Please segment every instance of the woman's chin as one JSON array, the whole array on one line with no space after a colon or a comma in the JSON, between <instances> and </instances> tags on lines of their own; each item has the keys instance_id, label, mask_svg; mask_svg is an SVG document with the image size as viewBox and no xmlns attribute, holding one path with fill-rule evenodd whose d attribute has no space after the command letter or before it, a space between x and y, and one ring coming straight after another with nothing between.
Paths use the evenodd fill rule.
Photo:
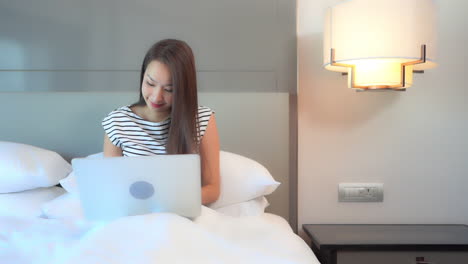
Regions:
<instances>
[{"instance_id":1,"label":"woman's chin","mask_svg":"<svg viewBox=\"0 0 468 264\"><path fill-rule=\"evenodd\" d=\"M165 113L165 112L169 113L170 111L170 107L167 106L167 104L159 105L155 107L154 105L150 103L150 104L147 105L148 109L152 112Z\"/></svg>"}]
</instances>

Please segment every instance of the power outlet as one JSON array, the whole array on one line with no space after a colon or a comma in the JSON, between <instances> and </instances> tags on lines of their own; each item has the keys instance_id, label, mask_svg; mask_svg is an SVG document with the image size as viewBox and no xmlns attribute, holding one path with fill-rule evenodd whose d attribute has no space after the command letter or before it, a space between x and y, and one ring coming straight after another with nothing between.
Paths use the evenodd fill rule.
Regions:
<instances>
[{"instance_id":1,"label":"power outlet","mask_svg":"<svg viewBox=\"0 0 468 264\"><path fill-rule=\"evenodd\" d=\"M338 190L339 196L338 198L339 202L383 202L383 183L340 183L338 187L339 191Z\"/></svg>"}]
</instances>

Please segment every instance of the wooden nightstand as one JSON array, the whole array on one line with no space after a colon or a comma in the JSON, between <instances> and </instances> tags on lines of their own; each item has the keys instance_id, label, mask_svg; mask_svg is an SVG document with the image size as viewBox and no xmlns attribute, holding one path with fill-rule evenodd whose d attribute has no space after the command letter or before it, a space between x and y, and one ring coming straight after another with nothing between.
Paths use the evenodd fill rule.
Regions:
<instances>
[{"instance_id":1,"label":"wooden nightstand","mask_svg":"<svg viewBox=\"0 0 468 264\"><path fill-rule=\"evenodd\" d=\"M303 229L311 240L310 246L317 257L322 264L447 264L468 264L468 226L464 225L365 225L321 224L305 224Z\"/></svg>"}]
</instances>

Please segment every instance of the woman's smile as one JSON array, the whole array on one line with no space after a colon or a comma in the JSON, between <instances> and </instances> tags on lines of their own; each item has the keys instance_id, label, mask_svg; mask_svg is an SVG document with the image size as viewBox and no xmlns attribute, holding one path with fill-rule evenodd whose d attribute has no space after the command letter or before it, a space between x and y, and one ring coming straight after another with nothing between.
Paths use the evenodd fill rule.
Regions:
<instances>
[{"instance_id":1,"label":"woman's smile","mask_svg":"<svg viewBox=\"0 0 468 264\"><path fill-rule=\"evenodd\" d=\"M164 106L164 103L158 104L150 102L151 107L156 108L160 108Z\"/></svg>"}]
</instances>

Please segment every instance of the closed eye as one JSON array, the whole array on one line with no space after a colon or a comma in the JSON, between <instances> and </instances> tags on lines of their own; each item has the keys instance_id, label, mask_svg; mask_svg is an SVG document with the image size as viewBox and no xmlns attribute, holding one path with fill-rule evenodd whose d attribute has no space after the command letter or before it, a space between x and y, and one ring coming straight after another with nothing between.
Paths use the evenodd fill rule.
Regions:
<instances>
[{"instance_id":1,"label":"closed eye","mask_svg":"<svg viewBox=\"0 0 468 264\"><path fill-rule=\"evenodd\" d=\"M148 81L146 82L149 86L154 87L155 85L151 83L150 83Z\"/></svg>"}]
</instances>

